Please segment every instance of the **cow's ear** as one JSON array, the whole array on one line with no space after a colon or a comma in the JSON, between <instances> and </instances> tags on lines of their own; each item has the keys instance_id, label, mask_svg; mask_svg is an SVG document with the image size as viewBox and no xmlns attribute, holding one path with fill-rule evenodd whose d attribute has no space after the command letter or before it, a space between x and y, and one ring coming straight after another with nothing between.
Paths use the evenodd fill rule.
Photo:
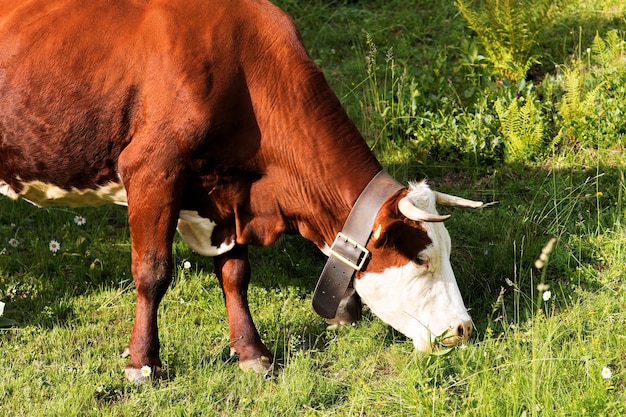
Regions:
<instances>
[{"instance_id":1,"label":"cow's ear","mask_svg":"<svg viewBox=\"0 0 626 417\"><path fill-rule=\"evenodd\" d=\"M391 219L375 224L368 247L372 250L381 251L379 254L387 258L391 256L400 256L407 260L415 260L418 254L428 247L432 242L428 234L426 223L417 222L405 218L401 219Z\"/></svg>"},{"instance_id":2,"label":"cow's ear","mask_svg":"<svg viewBox=\"0 0 626 417\"><path fill-rule=\"evenodd\" d=\"M412 220L403 215L399 209L399 201L408 194L406 189L400 191L386 201L380 209L375 220L370 241L374 248L386 247L399 249L405 246L407 251L411 251L416 246L423 247L424 244L430 243L426 229L423 222Z\"/></svg>"},{"instance_id":3,"label":"cow's ear","mask_svg":"<svg viewBox=\"0 0 626 417\"><path fill-rule=\"evenodd\" d=\"M411 236L416 229L422 231L421 222L416 222L409 219L402 218L400 219L387 219L376 223L372 234L371 239L375 247L381 247L386 245L395 243L400 235L401 237L408 232Z\"/></svg>"},{"instance_id":4,"label":"cow's ear","mask_svg":"<svg viewBox=\"0 0 626 417\"><path fill-rule=\"evenodd\" d=\"M402 226L407 218L400 213L398 207L398 201L406 195L406 190L402 190L394 195L387 201L383 205L380 209L376 217L371 237L374 247L378 248L386 245L386 243L390 241L390 237L396 234Z\"/></svg>"}]
</instances>

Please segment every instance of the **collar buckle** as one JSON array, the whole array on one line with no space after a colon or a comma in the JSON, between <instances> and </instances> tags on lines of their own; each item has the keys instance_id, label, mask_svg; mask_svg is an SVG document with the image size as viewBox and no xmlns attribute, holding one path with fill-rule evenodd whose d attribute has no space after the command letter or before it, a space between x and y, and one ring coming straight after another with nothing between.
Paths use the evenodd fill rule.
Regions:
<instances>
[{"instance_id":1,"label":"collar buckle","mask_svg":"<svg viewBox=\"0 0 626 417\"><path fill-rule=\"evenodd\" d=\"M330 249L331 255L335 256L338 260L342 262L356 271L360 271L365 264L371 252L357 241L353 239L341 232L339 232Z\"/></svg>"}]
</instances>

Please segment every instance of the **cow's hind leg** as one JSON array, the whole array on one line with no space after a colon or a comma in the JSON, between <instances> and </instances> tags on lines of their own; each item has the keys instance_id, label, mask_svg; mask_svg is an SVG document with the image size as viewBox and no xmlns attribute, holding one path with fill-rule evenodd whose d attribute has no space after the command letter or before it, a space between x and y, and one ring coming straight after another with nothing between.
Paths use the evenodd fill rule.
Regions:
<instances>
[{"instance_id":1,"label":"cow's hind leg","mask_svg":"<svg viewBox=\"0 0 626 417\"><path fill-rule=\"evenodd\" d=\"M247 292L250 276L250 267L247 247L238 245L228 252L214 258L215 270L223 290L227 312L229 328L231 352L239 355L239 364L242 369L246 370L250 369L254 371L268 375L272 372L272 354L261 341L259 334L253 322L248 305Z\"/></svg>"},{"instance_id":2,"label":"cow's hind leg","mask_svg":"<svg viewBox=\"0 0 626 417\"><path fill-rule=\"evenodd\" d=\"M129 223L132 245L132 272L136 289L136 313L128 349L130 359L125 371L127 378L135 382L141 382L161 372L162 363L159 355L160 349L157 321L158 306L172 279L172 243L180 208L181 175L176 170L176 158L159 159L165 163L159 164L157 159L152 159L150 164L141 163L146 159L151 160L146 154L137 153L127 148L120 158L120 171L125 184L128 200Z\"/></svg>"}]
</instances>

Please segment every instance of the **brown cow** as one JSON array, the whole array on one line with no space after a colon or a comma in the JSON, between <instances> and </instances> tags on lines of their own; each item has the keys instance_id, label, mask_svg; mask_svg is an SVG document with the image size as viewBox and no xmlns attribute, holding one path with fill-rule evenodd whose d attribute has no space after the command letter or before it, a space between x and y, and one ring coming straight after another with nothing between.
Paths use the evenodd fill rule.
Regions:
<instances>
[{"instance_id":1,"label":"brown cow","mask_svg":"<svg viewBox=\"0 0 626 417\"><path fill-rule=\"evenodd\" d=\"M449 343L469 337L472 326L449 263L450 239L434 207L436 200L467 206L482 204L434 193L423 183L402 187L380 172L381 167L304 48L293 22L275 6L263 0L2 0L0 4L0 192L12 198L23 198L39 205L127 204L132 242L132 268L137 294L136 314L129 345L128 379L140 381L142 366L160 370L157 308L172 278L172 242L176 228L195 251L214 257L216 273L222 286L226 302L232 350L240 356L240 366L265 371L271 368L271 353L261 341L250 315L246 296L250 272L247 245L272 245L282 233L301 234L331 256L313 302L317 311L332 319L341 299L354 301L352 286L376 315L413 339L416 347L425 351L442 333ZM348 321L356 315L353 302L339 306L338 321ZM355 214L351 227L344 226L351 212Z\"/></svg>"}]
</instances>

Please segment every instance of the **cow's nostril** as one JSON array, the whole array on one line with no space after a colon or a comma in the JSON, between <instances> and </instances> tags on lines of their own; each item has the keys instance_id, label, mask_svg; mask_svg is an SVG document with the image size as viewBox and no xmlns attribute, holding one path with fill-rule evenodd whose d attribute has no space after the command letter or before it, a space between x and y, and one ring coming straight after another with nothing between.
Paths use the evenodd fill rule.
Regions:
<instances>
[{"instance_id":1,"label":"cow's nostril","mask_svg":"<svg viewBox=\"0 0 626 417\"><path fill-rule=\"evenodd\" d=\"M448 329L447 336L443 342L444 345L455 345L460 344L464 341L468 340L471 335L473 329L473 325L471 321L464 321L457 325L456 327L452 326Z\"/></svg>"},{"instance_id":2,"label":"cow's nostril","mask_svg":"<svg viewBox=\"0 0 626 417\"><path fill-rule=\"evenodd\" d=\"M456 330L456 336L462 339L466 339L469 338L472 332L472 326L471 322L466 322L459 324Z\"/></svg>"}]
</instances>

